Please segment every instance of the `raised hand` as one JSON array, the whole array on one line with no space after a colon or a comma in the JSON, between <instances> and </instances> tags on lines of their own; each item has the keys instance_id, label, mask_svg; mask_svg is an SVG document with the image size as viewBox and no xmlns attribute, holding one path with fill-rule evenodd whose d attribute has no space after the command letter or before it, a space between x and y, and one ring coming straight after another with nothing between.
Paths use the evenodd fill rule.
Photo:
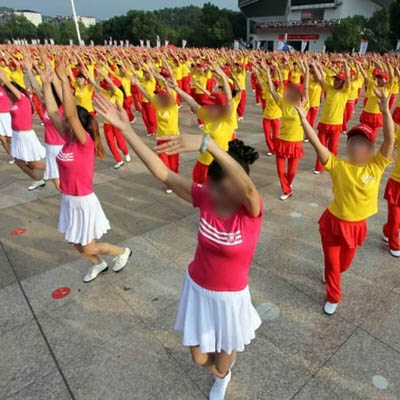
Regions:
<instances>
[{"instance_id":1,"label":"raised hand","mask_svg":"<svg viewBox=\"0 0 400 400\"><path fill-rule=\"evenodd\" d=\"M375 95L376 95L378 99L378 103L380 110L382 113L389 112L389 105L390 93L389 96L386 96L384 90L381 90L375 87L374 89Z\"/></svg>"},{"instance_id":2,"label":"raised hand","mask_svg":"<svg viewBox=\"0 0 400 400\"><path fill-rule=\"evenodd\" d=\"M130 129L130 123L128 115L119 102L117 102L117 106L113 106L111 102L104 96L96 92L94 96L94 106L95 110L112 124L116 127L124 134Z\"/></svg>"},{"instance_id":3,"label":"raised hand","mask_svg":"<svg viewBox=\"0 0 400 400\"><path fill-rule=\"evenodd\" d=\"M157 146L157 153L166 153L170 155L187 152L195 152L199 151L202 145L202 142L204 135L188 135L183 134L175 136L169 136L163 137L164 143Z\"/></svg>"}]
</instances>

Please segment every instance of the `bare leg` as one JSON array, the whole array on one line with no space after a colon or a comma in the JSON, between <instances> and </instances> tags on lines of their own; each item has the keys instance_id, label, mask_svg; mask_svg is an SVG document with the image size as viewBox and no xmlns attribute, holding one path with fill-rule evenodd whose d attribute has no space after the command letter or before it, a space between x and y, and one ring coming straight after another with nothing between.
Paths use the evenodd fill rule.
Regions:
<instances>
[{"instance_id":1,"label":"bare leg","mask_svg":"<svg viewBox=\"0 0 400 400\"><path fill-rule=\"evenodd\" d=\"M92 242L84 246L78 245L74 245L81 254L85 258L94 264L100 264L102 261L99 255L110 255L119 256L125 253L125 249L108 243L102 242L96 242L94 239Z\"/></svg>"},{"instance_id":2,"label":"bare leg","mask_svg":"<svg viewBox=\"0 0 400 400\"><path fill-rule=\"evenodd\" d=\"M16 163L19 168L27 175L33 179L33 180L38 181L41 179L36 173L33 169L32 169L22 160L16 159Z\"/></svg>"},{"instance_id":3,"label":"bare leg","mask_svg":"<svg viewBox=\"0 0 400 400\"><path fill-rule=\"evenodd\" d=\"M99 264L103 261L96 255L91 255L85 254L84 249L84 247L79 244L73 244L74 246L81 255L90 262L95 265Z\"/></svg>"},{"instance_id":4,"label":"bare leg","mask_svg":"<svg viewBox=\"0 0 400 400\"><path fill-rule=\"evenodd\" d=\"M45 163L41 161L34 161L32 162L28 162L28 166L32 169L34 169L44 171L45 169Z\"/></svg>"},{"instance_id":5,"label":"bare leg","mask_svg":"<svg viewBox=\"0 0 400 400\"><path fill-rule=\"evenodd\" d=\"M233 352L229 355L223 352L219 353L201 353L199 346L190 347L193 362L207 369L210 373L219 378L224 378L228 372L231 365L236 358L237 353Z\"/></svg>"},{"instance_id":6,"label":"bare leg","mask_svg":"<svg viewBox=\"0 0 400 400\"><path fill-rule=\"evenodd\" d=\"M8 155L12 155L11 154L10 146L11 140L12 139L5 136L1 136L0 134L0 141L3 147L8 154Z\"/></svg>"}]
</instances>

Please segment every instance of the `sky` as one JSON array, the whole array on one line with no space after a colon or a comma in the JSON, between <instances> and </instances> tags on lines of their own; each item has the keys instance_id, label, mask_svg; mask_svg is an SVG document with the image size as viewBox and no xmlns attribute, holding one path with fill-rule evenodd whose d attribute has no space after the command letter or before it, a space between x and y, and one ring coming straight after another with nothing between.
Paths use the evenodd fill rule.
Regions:
<instances>
[{"instance_id":1,"label":"sky","mask_svg":"<svg viewBox=\"0 0 400 400\"><path fill-rule=\"evenodd\" d=\"M201 6L207 1L199 0L107 0L75 0L75 5L77 10L77 14L83 16L93 16L100 19L106 19L116 15L125 14L129 9L153 10L162 8L186 6L191 5ZM71 4L70 0L0 0L0 6L8 7L16 9L27 9L40 12L45 15L71 15ZM210 0L210 2L220 7L238 10L238 0Z\"/></svg>"}]
</instances>

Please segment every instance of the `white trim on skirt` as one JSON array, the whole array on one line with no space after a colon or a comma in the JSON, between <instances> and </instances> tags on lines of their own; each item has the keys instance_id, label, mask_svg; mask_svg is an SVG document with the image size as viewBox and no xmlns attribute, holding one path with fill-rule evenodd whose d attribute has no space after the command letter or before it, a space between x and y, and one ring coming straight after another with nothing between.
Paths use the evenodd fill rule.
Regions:
<instances>
[{"instance_id":1,"label":"white trim on skirt","mask_svg":"<svg viewBox=\"0 0 400 400\"><path fill-rule=\"evenodd\" d=\"M0 115L0 136L11 137L12 137L11 118L11 114L6 112L1 112Z\"/></svg>"},{"instance_id":2,"label":"white trim on skirt","mask_svg":"<svg viewBox=\"0 0 400 400\"><path fill-rule=\"evenodd\" d=\"M34 130L30 130L26 131L13 131L11 145L11 155L15 158L26 162L39 161L45 158L46 153L44 146L40 142Z\"/></svg>"},{"instance_id":3,"label":"white trim on skirt","mask_svg":"<svg viewBox=\"0 0 400 400\"><path fill-rule=\"evenodd\" d=\"M58 229L60 233L64 234L66 239L69 243L80 244L84 246L88 244L94 239L99 240L110 228L110 223L106 217L99 201L95 193L84 196L80 196L62 195Z\"/></svg>"},{"instance_id":4,"label":"white trim on skirt","mask_svg":"<svg viewBox=\"0 0 400 400\"><path fill-rule=\"evenodd\" d=\"M208 290L200 286L193 281L187 272L184 278L175 329L183 333L183 346L199 346L202 353L223 352L230 354L234 351L241 352L255 337L255 332L261 324L261 320L251 301L250 293L247 286L244 290L233 292L221 292Z\"/></svg>"},{"instance_id":5,"label":"white trim on skirt","mask_svg":"<svg viewBox=\"0 0 400 400\"><path fill-rule=\"evenodd\" d=\"M63 147L63 145L52 145L45 143L46 157L46 168L44 176L45 176L45 179L54 179L59 178L59 172L58 165L56 159L57 156L60 151Z\"/></svg>"}]
</instances>

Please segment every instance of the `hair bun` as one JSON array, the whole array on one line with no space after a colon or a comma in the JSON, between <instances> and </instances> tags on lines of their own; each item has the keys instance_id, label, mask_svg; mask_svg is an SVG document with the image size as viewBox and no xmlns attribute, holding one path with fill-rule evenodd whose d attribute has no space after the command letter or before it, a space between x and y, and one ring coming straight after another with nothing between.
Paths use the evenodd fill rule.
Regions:
<instances>
[{"instance_id":1,"label":"hair bun","mask_svg":"<svg viewBox=\"0 0 400 400\"><path fill-rule=\"evenodd\" d=\"M259 157L258 153L254 147L246 145L242 140L236 139L229 143L229 154L235 158L241 160L245 162L249 165L253 164Z\"/></svg>"}]
</instances>

